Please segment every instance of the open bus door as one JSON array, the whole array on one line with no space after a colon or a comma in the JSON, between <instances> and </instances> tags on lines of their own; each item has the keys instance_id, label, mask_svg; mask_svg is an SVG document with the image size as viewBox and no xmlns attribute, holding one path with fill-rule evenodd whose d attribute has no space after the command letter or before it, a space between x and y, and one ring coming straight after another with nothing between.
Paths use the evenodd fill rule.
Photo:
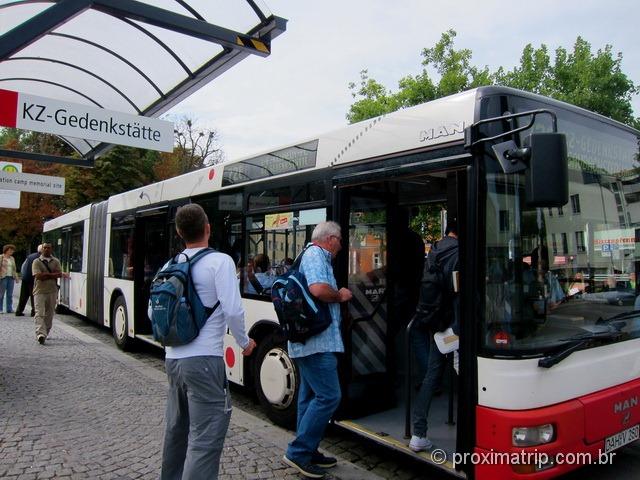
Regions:
<instances>
[{"instance_id":1,"label":"open bus door","mask_svg":"<svg viewBox=\"0 0 640 480\"><path fill-rule=\"evenodd\" d=\"M404 177L381 176L368 182L350 186L345 178L339 187L336 201L345 244L337 260L338 284L345 285L353 292L353 299L343 311L343 324L345 344L345 357L341 367L344 403L336 424L433 464L428 452L414 454L408 447L411 430L411 410L422 375L412 351L409 324L413 316L414 304L407 306L407 295L403 295L409 277L419 283L422 274L411 272L415 266L421 267L425 251L420 252L406 234L413 226L413 236L420 229L416 226L426 217L437 224L437 232L443 235L441 216L455 218L462 227L466 220L463 206L467 195L466 171L459 169L439 172L426 172ZM433 399L429 415L429 435L437 447L452 455L457 449L458 430L468 427L457 422L458 408L475 408L470 398L458 399L459 386L449 358L443 377L443 392ZM448 460L442 467L453 472L453 464ZM425 237L423 230L417 236Z\"/></svg>"}]
</instances>

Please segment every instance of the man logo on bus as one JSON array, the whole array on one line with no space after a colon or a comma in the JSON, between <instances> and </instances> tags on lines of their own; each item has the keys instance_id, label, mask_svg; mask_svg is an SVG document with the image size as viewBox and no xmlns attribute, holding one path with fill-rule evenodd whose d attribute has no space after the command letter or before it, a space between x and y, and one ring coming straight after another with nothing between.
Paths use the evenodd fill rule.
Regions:
<instances>
[{"instance_id":1,"label":"man logo on bus","mask_svg":"<svg viewBox=\"0 0 640 480\"><path fill-rule=\"evenodd\" d=\"M419 141L422 142L428 141L447 136L450 136L458 134L463 134L465 126L463 122L459 122L428 129L420 131L419 136Z\"/></svg>"},{"instance_id":2,"label":"man logo on bus","mask_svg":"<svg viewBox=\"0 0 640 480\"><path fill-rule=\"evenodd\" d=\"M635 396L620 402L614 403L614 414L621 413L634 407L638 406L638 398L639 397Z\"/></svg>"}]
</instances>

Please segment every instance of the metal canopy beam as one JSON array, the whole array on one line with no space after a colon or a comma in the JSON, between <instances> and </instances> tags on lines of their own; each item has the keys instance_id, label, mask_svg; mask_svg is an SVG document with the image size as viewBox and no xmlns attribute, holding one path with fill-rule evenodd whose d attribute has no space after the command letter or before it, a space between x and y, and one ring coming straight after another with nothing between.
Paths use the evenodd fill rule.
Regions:
<instances>
[{"instance_id":1,"label":"metal canopy beam","mask_svg":"<svg viewBox=\"0 0 640 480\"><path fill-rule=\"evenodd\" d=\"M193 37L212 42L231 49L237 49L265 57L270 54L270 41L257 38L186 16L133 0L94 0L93 9L119 17L128 18Z\"/></svg>"},{"instance_id":2,"label":"metal canopy beam","mask_svg":"<svg viewBox=\"0 0 640 480\"><path fill-rule=\"evenodd\" d=\"M135 27L151 37L175 57L175 53L152 35L143 25L151 25L223 46L223 51L211 58L194 71L189 70L176 56L177 61L186 69L187 75L164 94L141 70L136 69L154 88L160 95L151 103L137 112L145 116L159 116L220 75L250 55L265 57L270 54L272 40L285 31L287 20L273 15L266 17L253 0L246 0L259 18L260 24L245 33L238 32L209 23L185 1L176 0L195 17L184 15L134 0L55 0L54 4L0 36L0 62L10 59L18 52L49 34L70 38L74 36L53 31L86 10L96 10ZM0 156L81 166L92 166L95 158L109 151L114 145L107 143L99 143L83 155L80 159L6 150L0 150ZM97 105L96 101L78 91L47 79L5 78L1 80L29 80L56 85L79 94ZM79 39L85 43L94 45L112 54L111 50L88 39ZM116 55L121 61L130 61ZM30 3L30 0L13 4Z\"/></svg>"},{"instance_id":3,"label":"metal canopy beam","mask_svg":"<svg viewBox=\"0 0 640 480\"><path fill-rule=\"evenodd\" d=\"M18 26L0 36L0 61L8 58L15 53L23 49L32 43L79 14L91 7L92 0L60 0L60 1Z\"/></svg>"},{"instance_id":4,"label":"metal canopy beam","mask_svg":"<svg viewBox=\"0 0 640 480\"><path fill-rule=\"evenodd\" d=\"M56 163L89 168L94 167L94 159L92 158L81 159L69 157L56 156L29 152L1 149L0 150L0 157L16 158L17 159L38 161L52 163Z\"/></svg>"},{"instance_id":5,"label":"metal canopy beam","mask_svg":"<svg viewBox=\"0 0 640 480\"><path fill-rule=\"evenodd\" d=\"M191 79L186 80L167 93L166 97L160 99L142 112L146 116L152 116L166 111L226 71L231 68L249 55L247 52L236 50L231 52L222 52L209 62L196 71ZM273 16L268 24L254 33L260 37L267 36L271 39L275 38L286 30L286 26L287 20L280 17ZM113 145L101 143L94 148L90 153L92 156L99 157L108 151Z\"/></svg>"}]
</instances>

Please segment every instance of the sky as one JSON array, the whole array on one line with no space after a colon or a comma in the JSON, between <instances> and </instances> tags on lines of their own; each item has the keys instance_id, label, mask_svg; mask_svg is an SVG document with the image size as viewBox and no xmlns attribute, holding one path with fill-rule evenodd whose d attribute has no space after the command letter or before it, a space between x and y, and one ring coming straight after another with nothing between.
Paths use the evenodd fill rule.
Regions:
<instances>
[{"instance_id":1,"label":"sky","mask_svg":"<svg viewBox=\"0 0 640 480\"><path fill-rule=\"evenodd\" d=\"M197 122L196 127L218 130L221 145L228 160L255 154L311 138L346 125L346 114L354 100L348 86L350 82L358 82L361 70L367 69L370 76L392 91L397 91L398 79L422 72L421 51L434 45L445 31L451 28L457 32L454 49L469 48L473 53L472 64L494 70L500 66L510 69L519 64L523 48L529 43L537 48L544 43L552 53L559 46L571 51L578 35L590 43L594 52L609 45L623 56L622 69L636 85L640 85L640 39L638 33L640 2L633 0L538 0L534 2L517 0L450 1L432 0L263 0L273 14L288 19L287 30L273 41L271 54L268 58L250 56L168 112L175 118L186 115ZM633 102L636 117L640 115L640 96L635 96Z\"/></svg>"}]
</instances>

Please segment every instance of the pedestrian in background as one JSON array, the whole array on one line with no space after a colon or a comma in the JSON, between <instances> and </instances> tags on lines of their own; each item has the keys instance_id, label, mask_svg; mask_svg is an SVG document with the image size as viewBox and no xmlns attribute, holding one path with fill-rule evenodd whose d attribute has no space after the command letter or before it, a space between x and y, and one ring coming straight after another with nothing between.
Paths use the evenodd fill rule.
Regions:
<instances>
[{"instance_id":1,"label":"pedestrian in background","mask_svg":"<svg viewBox=\"0 0 640 480\"><path fill-rule=\"evenodd\" d=\"M341 391L337 368L338 361L336 354L345 351L340 331L340 308L339 304L351 300L352 292L346 288L338 289L331 262L342 248L341 228L337 223L330 221L319 223L312 232L312 241L315 247L307 248L302 257L299 269L306 278L310 293L317 299L328 304L332 322L327 329L301 343L288 342L289 356L294 359L300 375L300 386L298 396L296 437L289 445L283 460L286 464L295 468L303 475L309 478L323 478L326 474L325 468L334 467L337 463L335 458L325 456L317 450L326 428L341 400Z\"/></svg>"},{"instance_id":2,"label":"pedestrian in background","mask_svg":"<svg viewBox=\"0 0 640 480\"><path fill-rule=\"evenodd\" d=\"M0 259L0 313L13 313L13 307L12 303L14 286L15 282L19 281L15 260L13 257L16 247L12 244L8 244L3 247L3 253ZM6 310L5 307L5 295L6 297Z\"/></svg>"},{"instance_id":3,"label":"pedestrian in background","mask_svg":"<svg viewBox=\"0 0 640 480\"><path fill-rule=\"evenodd\" d=\"M42 346L50 332L58 295L58 289L57 278L68 278L68 274L63 273L61 267L59 260L52 255L52 245L49 243L42 243L42 254L32 262L32 272L34 279L34 287L33 291L35 308L36 339Z\"/></svg>"},{"instance_id":4,"label":"pedestrian in background","mask_svg":"<svg viewBox=\"0 0 640 480\"><path fill-rule=\"evenodd\" d=\"M220 305L208 319L194 340L184 346L166 347L165 364L169 385L165 419L166 423L161 474L161 480L217 480L221 453L231 414L231 402L223 357L223 341L228 326L244 356L250 356L257 343L246 335L244 321L244 314L234 260L229 255L219 252L212 252L201 258L191 269L191 277L196 291L205 307L213 307L219 301ZM175 222L178 235L184 240L186 247L178 256L183 261L209 245L210 225L204 209L196 204L188 204L177 211Z\"/></svg>"},{"instance_id":5,"label":"pedestrian in background","mask_svg":"<svg viewBox=\"0 0 640 480\"><path fill-rule=\"evenodd\" d=\"M27 256L21 267L21 282L22 280L20 291L19 302L15 314L17 316L23 316L27 301L29 300L31 305L31 316L35 316L35 310L33 294L34 279L32 271L32 267L33 261L39 257L42 251L42 243L37 248L37 252L31 254Z\"/></svg>"}]
</instances>

